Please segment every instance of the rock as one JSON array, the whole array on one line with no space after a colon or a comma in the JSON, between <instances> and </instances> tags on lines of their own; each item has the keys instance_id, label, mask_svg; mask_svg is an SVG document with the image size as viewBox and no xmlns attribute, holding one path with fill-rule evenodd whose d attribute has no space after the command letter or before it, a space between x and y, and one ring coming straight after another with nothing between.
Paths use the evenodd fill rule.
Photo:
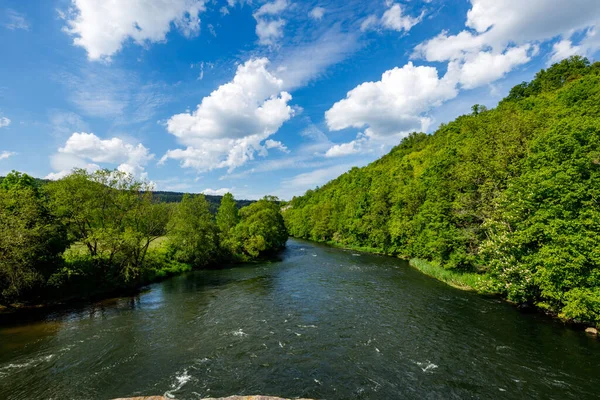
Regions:
<instances>
[{"instance_id":1,"label":"rock","mask_svg":"<svg viewBox=\"0 0 600 400\"><path fill-rule=\"evenodd\" d=\"M596 336L598 335L598 330L596 328L592 327L589 327L585 329L585 332L588 334Z\"/></svg>"},{"instance_id":2,"label":"rock","mask_svg":"<svg viewBox=\"0 0 600 400\"><path fill-rule=\"evenodd\" d=\"M233 396L222 398L206 398L201 400L291 400L282 398L267 396L255 395L253 396ZM115 400L172 400L162 396L149 396L145 397L141 397L125 398L112 399ZM312 400L310 399L295 399L298 400Z\"/></svg>"},{"instance_id":3,"label":"rock","mask_svg":"<svg viewBox=\"0 0 600 400\"><path fill-rule=\"evenodd\" d=\"M207 398L202 400L291 400L277 397L266 396L256 395L254 396L233 396L222 398ZM296 399L299 400L311 400L309 399Z\"/></svg>"},{"instance_id":4,"label":"rock","mask_svg":"<svg viewBox=\"0 0 600 400\"><path fill-rule=\"evenodd\" d=\"M115 400L169 400L165 397L161 396L139 396L141 397L124 398L112 399Z\"/></svg>"}]
</instances>

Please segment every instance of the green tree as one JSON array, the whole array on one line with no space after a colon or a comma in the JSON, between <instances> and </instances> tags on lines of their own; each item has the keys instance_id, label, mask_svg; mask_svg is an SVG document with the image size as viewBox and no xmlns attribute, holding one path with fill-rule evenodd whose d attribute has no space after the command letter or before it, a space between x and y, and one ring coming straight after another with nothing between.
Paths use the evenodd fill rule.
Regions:
<instances>
[{"instance_id":1,"label":"green tree","mask_svg":"<svg viewBox=\"0 0 600 400\"><path fill-rule=\"evenodd\" d=\"M8 305L14 302L28 300L39 295L47 280L60 266L60 255L67 247L66 230L49 211L46 198L39 190L34 181L30 176L13 171L5 178L0 187L0 303Z\"/></svg>"},{"instance_id":2,"label":"green tree","mask_svg":"<svg viewBox=\"0 0 600 400\"><path fill-rule=\"evenodd\" d=\"M170 220L168 231L169 242L172 250L174 259L181 262L190 264L195 267L202 267L212 264L216 261L219 254L219 247L218 228L210 211L209 203L205 199L204 195L192 195L185 194L181 202L176 207Z\"/></svg>"},{"instance_id":3,"label":"green tree","mask_svg":"<svg viewBox=\"0 0 600 400\"><path fill-rule=\"evenodd\" d=\"M216 215L216 221L221 235L224 239L228 238L231 230L238 224L240 219L239 214L234 197L231 193L226 193L221 200L219 208Z\"/></svg>"},{"instance_id":4,"label":"green tree","mask_svg":"<svg viewBox=\"0 0 600 400\"><path fill-rule=\"evenodd\" d=\"M247 260L276 251L284 247L288 237L288 235L278 202L278 198L267 196L266 197L240 210L241 221L234 229L232 237L232 248L236 257L242 260Z\"/></svg>"},{"instance_id":5,"label":"green tree","mask_svg":"<svg viewBox=\"0 0 600 400\"><path fill-rule=\"evenodd\" d=\"M92 173L79 169L62 179L48 184L47 189L50 195L52 208L67 227L71 243L83 244L96 266L95 274L97 279L106 280L127 281L139 274L150 242L164 233L164 216L158 216L156 210L152 205L151 187L147 182L136 180L133 175L115 170L100 170Z\"/></svg>"}]
</instances>

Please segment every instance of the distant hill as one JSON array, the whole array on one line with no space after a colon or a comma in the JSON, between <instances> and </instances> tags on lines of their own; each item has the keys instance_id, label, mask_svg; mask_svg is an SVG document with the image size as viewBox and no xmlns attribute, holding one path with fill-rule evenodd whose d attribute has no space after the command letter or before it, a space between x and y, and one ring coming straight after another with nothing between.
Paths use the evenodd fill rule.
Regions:
<instances>
[{"instance_id":1,"label":"distant hill","mask_svg":"<svg viewBox=\"0 0 600 400\"><path fill-rule=\"evenodd\" d=\"M154 196L158 201L168 203L177 203L181 201L185 193L181 192L158 191L154 191ZM220 204L222 196L210 195L205 195L206 198L210 205L212 211L216 212ZM255 202L254 200L236 200L237 207L240 208L247 206ZM50 182L50 180L38 178L34 178L38 185L42 186ZM0 184L4 178L5 177L0 177Z\"/></svg>"},{"instance_id":2,"label":"distant hill","mask_svg":"<svg viewBox=\"0 0 600 400\"><path fill-rule=\"evenodd\" d=\"M154 191L154 197L159 201L167 203L177 203L181 201L183 197L186 193L180 192L158 191ZM210 195L205 195L205 197L214 211L217 209L221 202L222 196ZM255 202L254 200L236 200L236 203L239 209L240 208L247 206Z\"/></svg>"}]
</instances>

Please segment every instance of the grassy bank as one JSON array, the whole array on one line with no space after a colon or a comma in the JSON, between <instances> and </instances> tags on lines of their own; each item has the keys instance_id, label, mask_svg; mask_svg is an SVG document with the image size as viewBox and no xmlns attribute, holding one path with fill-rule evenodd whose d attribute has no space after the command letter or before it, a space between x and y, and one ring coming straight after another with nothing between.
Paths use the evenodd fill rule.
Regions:
<instances>
[{"instance_id":1,"label":"grassy bank","mask_svg":"<svg viewBox=\"0 0 600 400\"><path fill-rule=\"evenodd\" d=\"M475 291L479 293L484 293L489 294L491 293L483 288L488 287L488 279L486 275L466 272L457 272L452 270L448 270L421 259L414 258L409 261L409 264L414 268L427 275L458 289L470 291Z\"/></svg>"}]
</instances>

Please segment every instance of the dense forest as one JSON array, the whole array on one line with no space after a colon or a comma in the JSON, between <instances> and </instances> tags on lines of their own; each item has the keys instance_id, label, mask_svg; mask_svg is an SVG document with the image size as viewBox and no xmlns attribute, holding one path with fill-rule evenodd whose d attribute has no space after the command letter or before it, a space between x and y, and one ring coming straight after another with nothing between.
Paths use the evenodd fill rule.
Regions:
<instances>
[{"instance_id":1,"label":"dense forest","mask_svg":"<svg viewBox=\"0 0 600 400\"><path fill-rule=\"evenodd\" d=\"M204 195L183 195L179 203L166 203L154 194L150 184L118 171L101 170L93 173L75 169L69 176L54 182L42 182L20 172L13 172L0 181L0 305L7 307L23 304L35 304L85 297L138 287L166 276L196 268L248 261L270 255L286 245L287 233L277 199L267 197L240 209L231 194L224 195L215 213Z\"/></svg>"},{"instance_id":2,"label":"dense forest","mask_svg":"<svg viewBox=\"0 0 600 400\"><path fill-rule=\"evenodd\" d=\"M471 113L441 127L433 134L413 133L382 158L363 168L355 168L322 187L295 198L285 208L284 217L291 236L351 247L357 247L396 256L424 260L435 267L459 274L476 274L480 277L474 285L477 290L501 294L511 301L539 307L564 319L600 324L600 63L591 64L586 58L574 57L540 71L531 82L518 85L492 111L476 104Z\"/></svg>"}]
</instances>

